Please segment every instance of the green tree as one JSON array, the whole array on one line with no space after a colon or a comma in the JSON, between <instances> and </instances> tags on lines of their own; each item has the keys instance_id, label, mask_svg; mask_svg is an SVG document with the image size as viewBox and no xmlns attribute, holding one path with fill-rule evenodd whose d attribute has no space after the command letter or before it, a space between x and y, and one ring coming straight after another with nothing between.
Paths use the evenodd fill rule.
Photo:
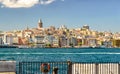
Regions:
<instances>
[{"instance_id":1,"label":"green tree","mask_svg":"<svg viewBox=\"0 0 120 74\"><path fill-rule=\"evenodd\" d=\"M81 46L82 44L82 42L80 42L79 41L78 46Z\"/></svg>"}]
</instances>

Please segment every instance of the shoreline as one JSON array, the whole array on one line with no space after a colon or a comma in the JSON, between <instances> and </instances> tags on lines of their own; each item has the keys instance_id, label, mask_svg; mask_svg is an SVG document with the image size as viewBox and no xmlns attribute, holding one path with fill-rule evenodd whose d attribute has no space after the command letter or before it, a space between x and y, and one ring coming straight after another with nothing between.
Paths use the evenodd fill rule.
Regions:
<instances>
[{"instance_id":1,"label":"shoreline","mask_svg":"<svg viewBox=\"0 0 120 74\"><path fill-rule=\"evenodd\" d=\"M27 49L32 48L74 48L78 49L76 48L81 49L101 49L114 48L120 48L118 47L90 47L92 46L86 47L33 47L25 45L0 45L0 48L20 48L18 49L29 48Z\"/></svg>"}]
</instances>

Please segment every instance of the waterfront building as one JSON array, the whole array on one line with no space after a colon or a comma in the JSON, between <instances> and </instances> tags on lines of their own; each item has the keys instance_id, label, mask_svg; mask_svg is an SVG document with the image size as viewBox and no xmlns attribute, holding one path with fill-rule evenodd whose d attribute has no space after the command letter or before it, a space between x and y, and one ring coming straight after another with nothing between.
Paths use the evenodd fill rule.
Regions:
<instances>
[{"instance_id":1,"label":"waterfront building","mask_svg":"<svg viewBox=\"0 0 120 74\"><path fill-rule=\"evenodd\" d=\"M19 37L15 36L13 38L13 45L19 45L20 44L19 39Z\"/></svg>"},{"instance_id":2,"label":"waterfront building","mask_svg":"<svg viewBox=\"0 0 120 74\"><path fill-rule=\"evenodd\" d=\"M13 36L10 34L4 34L3 41L5 45L12 45L13 43Z\"/></svg>"},{"instance_id":3,"label":"waterfront building","mask_svg":"<svg viewBox=\"0 0 120 74\"><path fill-rule=\"evenodd\" d=\"M8 43L7 42L7 38L6 40L7 35L5 33L3 39L4 44Z\"/></svg>"},{"instance_id":4,"label":"waterfront building","mask_svg":"<svg viewBox=\"0 0 120 74\"><path fill-rule=\"evenodd\" d=\"M44 36L33 36L32 40L33 38L33 43L35 43L35 47L37 47L42 48L40 47L45 47L44 38Z\"/></svg>"},{"instance_id":5,"label":"waterfront building","mask_svg":"<svg viewBox=\"0 0 120 74\"><path fill-rule=\"evenodd\" d=\"M3 45L4 44L3 40L4 36L4 34L0 34L0 45Z\"/></svg>"},{"instance_id":6,"label":"waterfront building","mask_svg":"<svg viewBox=\"0 0 120 74\"><path fill-rule=\"evenodd\" d=\"M24 37L18 37L18 41L18 45L23 45L24 43L22 38ZM17 38L15 38L16 39L17 41ZM17 42L13 42L16 43L17 43Z\"/></svg>"},{"instance_id":7,"label":"waterfront building","mask_svg":"<svg viewBox=\"0 0 120 74\"><path fill-rule=\"evenodd\" d=\"M32 29L31 31L28 27L20 33L19 32L19 36L17 36L18 38L18 44L21 45L28 45L34 42L32 40L33 33Z\"/></svg>"},{"instance_id":8,"label":"waterfront building","mask_svg":"<svg viewBox=\"0 0 120 74\"><path fill-rule=\"evenodd\" d=\"M83 45L83 38L81 36L77 36L77 45L79 46Z\"/></svg>"},{"instance_id":9,"label":"waterfront building","mask_svg":"<svg viewBox=\"0 0 120 74\"><path fill-rule=\"evenodd\" d=\"M53 42L52 47L59 47L59 38L57 37L53 37Z\"/></svg>"},{"instance_id":10,"label":"waterfront building","mask_svg":"<svg viewBox=\"0 0 120 74\"><path fill-rule=\"evenodd\" d=\"M88 41L88 46L94 47L95 46L96 47L97 46L97 42L96 38L89 38Z\"/></svg>"},{"instance_id":11,"label":"waterfront building","mask_svg":"<svg viewBox=\"0 0 120 74\"><path fill-rule=\"evenodd\" d=\"M46 47L51 47L53 43L53 36L51 35L45 35L43 42L44 40L45 44Z\"/></svg>"},{"instance_id":12,"label":"waterfront building","mask_svg":"<svg viewBox=\"0 0 120 74\"><path fill-rule=\"evenodd\" d=\"M77 46L77 41L76 37L72 36L70 39L70 46L75 47L73 46Z\"/></svg>"},{"instance_id":13,"label":"waterfront building","mask_svg":"<svg viewBox=\"0 0 120 74\"><path fill-rule=\"evenodd\" d=\"M81 46L88 46L88 39L87 38L83 38L83 45Z\"/></svg>"},{"instance_id":14,"label":"waterfront building","mask_svg":"<svg viewBox=\"0 0 120 74\"><path fill-rule=\"evenodd\" d=\"M64 36L60 36L59 41L60 48L61 47L66 47L67 45L67 38Z\"/></svg>"},{"instance_id":15,"label":"waterfront building","mask_svg":"<svg viewBox=\"0 0 120 74\"><path fill-rule=\"evenodd\" d=\"M102 37L98 37L97 40L97 44L100 46L104 45L103 44L103 38Z\"/></svg>"},{"instance_id":16,"label":"waterfront building","mask_svg":"<svg viewBox=\"0 0 120 74\"><path fill-rule=\"evenodd\" d=\"M33 36L33 40L36 44L43 43L44 43L43 39L44 41L44 36Z\"/></svg>"},{"instance_id":17,"label":"waterfront building","mask_svg":"<svg viewBox=\"0 0 120 74\"><path fill-rule=\"evenodd\" d=\"M103 41L102 45L103 43L103 47L104 46L109 48L112 47L112 41Z\"/></svg>"},{"instance_id":18,"label":"waterfront building","mask_svg":"<svg viewBox=\"0 0 120 74\"><path fill-rule=\"evenodd\" d=\"M0 36L0 45L3 45L3 40Z\"/></svg>"},{"instance_id":19,"label":"waterfront building","mask_svg":"<svg viewBox=\"0 0 120 74\"><path fill-rule=\"evenodd\" d=\"M29 38L28 37L23 37L23 38L16 38L16 40L18 39L18 43L19 45L29 45ZM17 41L16 41L17 42Z\"/></svg>"},{"instance_id":20,"label":"waterfront building","mask_svg":"<svg viewBox=\"0 0 120 74\"><path fill-rule=\"evenodd\" d=\"M12 45L13 43L13 36L11 35L7 35L6 38L6 42L7 44Z\"/></svg>"},{"instance_id":21,"label":"waterfront building","mask_svg":"<svg viewBox=\"0 0 120 74\"><path fill-rule=\"evenodd\" d=\"M70 47L71 47L70 44L70 37L66 37L67 41L67 45L65 46Z\"/></svg>"},{"instance_id":22,"label":"waterfront building","mask_svg":"<svg viewBox=\"0 0 120 74\"><path fill-rule=\"evenodd\" d=\"M113 39L113 47L120 47L120 39Z\"/></svg>"}]
</instances>

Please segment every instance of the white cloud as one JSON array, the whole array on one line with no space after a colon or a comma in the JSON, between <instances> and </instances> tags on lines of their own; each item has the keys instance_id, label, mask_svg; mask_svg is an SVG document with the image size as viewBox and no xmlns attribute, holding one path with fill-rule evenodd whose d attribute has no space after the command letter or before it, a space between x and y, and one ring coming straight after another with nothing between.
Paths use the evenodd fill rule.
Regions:
<instances>
[{"instance_id":1,"label":"white cloud","mask_svg":"<svg viewBox=\"0 0 120 74\"><path fill-rule=\"evenodd\" d=\"M40 4L46 4L44 5L49 4L55 1L56 0L51 0L43 1L45 0L40 0Z\"/></svg>"},{"instance_id":2,"label":"white cloud","mask_svg":"<svg viewBox=\"0 0 120 74\"><path fill-rule=\"evenodd\" d=\"M46 4L44 5L49 4L55 1L56 0L0 0L1 5L2 3L2 8L4 4L4 7L13 8L19 8L23 7L24 8L28 8L33 6L37 4Z\"/></svg>"}]
</instances>

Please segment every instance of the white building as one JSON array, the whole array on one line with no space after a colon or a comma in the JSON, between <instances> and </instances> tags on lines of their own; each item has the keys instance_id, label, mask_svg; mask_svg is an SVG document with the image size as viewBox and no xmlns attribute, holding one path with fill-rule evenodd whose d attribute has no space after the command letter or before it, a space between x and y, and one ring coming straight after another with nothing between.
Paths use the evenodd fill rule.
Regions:
<instances>
[{"instance_id":1,"label":"white building","mask_svg":"<svg viewBox=\"0 0 120 74\"><path fill-rule=\"evenodd\" d=\"M51 35L46 35L44 39L45 44L51 44L52 46L53 42L53 36Z\"/></svg>"},{"instance_id":2,"label":"white building","mask_svg":"<svg viewBox=\"0 0 120 74\"><path fill-rule=\"evenodd\" d=\"M55 37L53 37L53 45L52 43L53 47L59 47L59 39Z\"/></svg>"},{"instance_id":3,"label":"white building","mask_svg":"<svg viewBox=\"0 0 120 74\"><path fill-rule=\"evenodd\" d=\"M44 41L44 36L34 36L33 39L34 42L38 44L43 43L44 43L43 39Z\"/></svg>"},{"instance_id":4,"label":"white building","mask_svg":"<svg viewBox=\"0 0 120 74\"><path fill-rule=\"evenodd\" d=\"M88 41L88 45L94 47L92 46L97 46L97 42L96 38L89 38Z\"/></svg>"},{"instance_id":5,"label":"white building","mask_svg":"<svg viewBox=\"0 0 120 74\"><path fill-rule=\"evenodd\" d=\"M38 48L45 47L44 38L44 36L34 36L33 39L34 44L35 42L35 47L40 47Z\"/></svg>"},{"instance_id":6,"label":"white building","mask_svg":"<svg viewBox=\"0 0 120 74\"><path fill-rule=\"evenodd\" d=\"M13 36L11 35L7 35L5 34L3 38L3 40L4 44L11 45L13 44Z\"/></svg>"}]
</instances>

